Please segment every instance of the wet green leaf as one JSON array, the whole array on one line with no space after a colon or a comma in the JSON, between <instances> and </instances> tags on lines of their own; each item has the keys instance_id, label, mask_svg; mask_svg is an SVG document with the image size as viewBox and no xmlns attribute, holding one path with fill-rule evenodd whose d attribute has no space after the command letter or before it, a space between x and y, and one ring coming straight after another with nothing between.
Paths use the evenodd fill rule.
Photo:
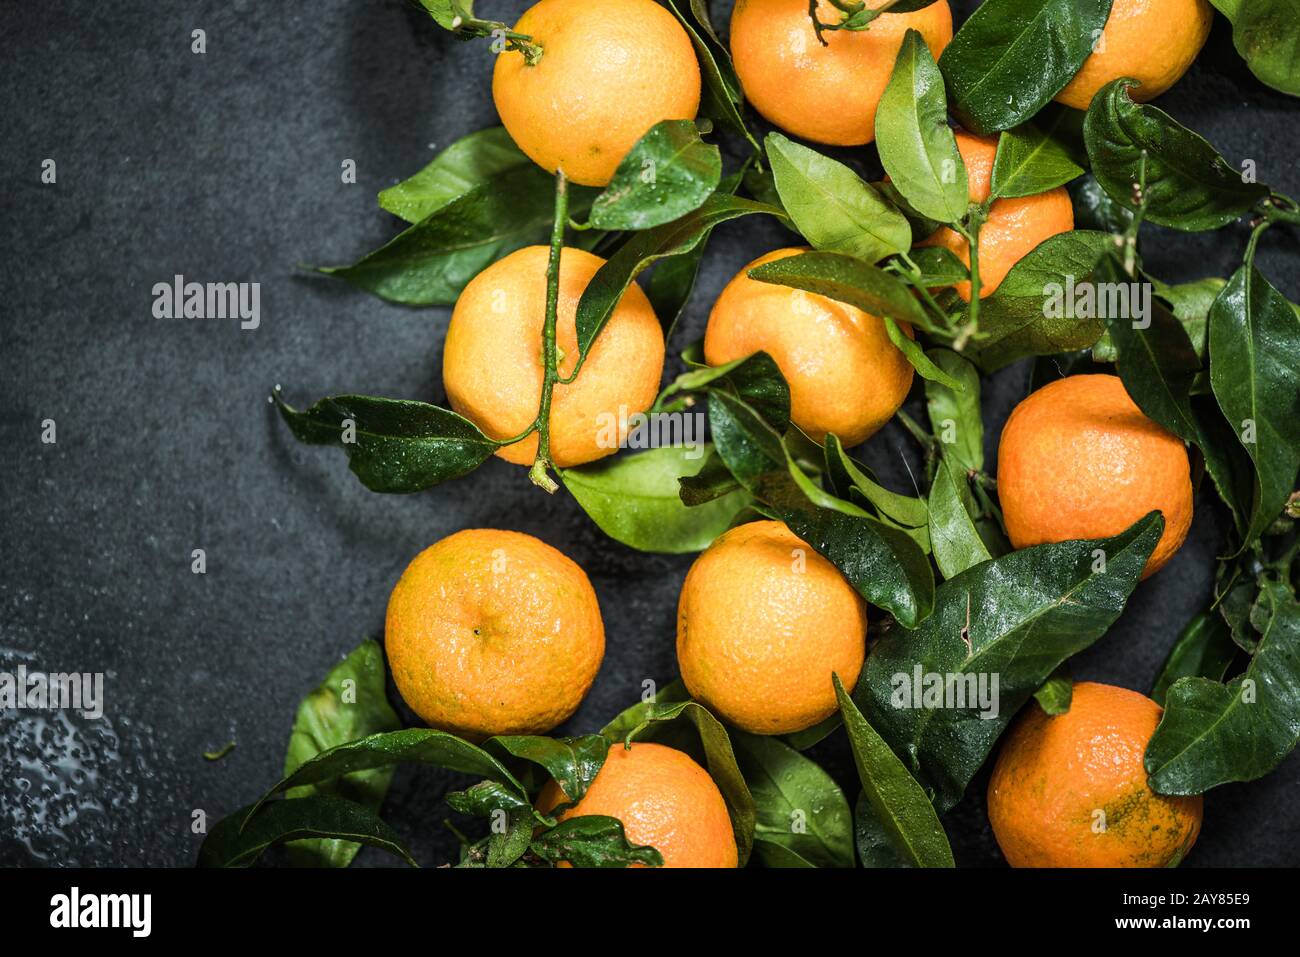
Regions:
<instances>
[{"instance_id":1,"label":"wet green leaf","mask_svg":"<svg viewBox=\"0 0 1300 957\"><path fill-rule=\"evenodd\" d=\"M1112 0L985 0L958 30L939 60L956 115L968 129L985 134L1008 129L1033 117L1073 78L1092 51L1093 39L1107 22Z\"/></svg>"},{"instance_id":2,"label":"wet green leaf","mask_svg":"<svg viewBox=\"0 0 1300 957\"><path fill-rule=\"evenodd\" d=\"M832 778L816 764L776 738L732 731L732 739L738 762L756 804L755 853L765 866L853 867L853 850L852 819L847 799Z\"/></svg>"},{"instance_id":3,"label":"wet green leaf","mask_svg":"<svg viewBox=\"0 0 1300 957\"><path fill-rule=\"evenodd\" d=\"M612 817L597 815L574 816L543 831L532 840L529 850L537 856L552 863L566 862L575 867L596 868L626 867L633 864L655 867L663 865L662 855L653 847L632 845L626 838L622 822Z\"/></svg>"},{"instance_id":4,"label":"wet green leaf","mask_svg":"<svg viewBox=\"0 0 1300 957\"><path fill-rule=\"evenodd\" d=\"M323 398L303 412L285 404L278 391L272 394L278 409L296 438L307 444L339 444L348 456L350 469L368 489L379 492L412 493L472 472L501 445L485 435L473 423L454 412L421 402L350 395Z\"/></svg>"},{"instance_id":5,"label":"wet green leaf","mask_svg":"<svg viewBox=\"0 0 1300 957\"><path fill-rule=\"evenodd\" d=\"M610 184L592 203L589 225L604 230L642 230L667 223L698 208L714 191L721 179L722 162L719 148L703 142L693 120L664 120L652 127L633 147L620 163Z\"/></svg>"},{"instance_id":6,"label":"wet green leaf","mask_svg":"<svg viewBox=\"0 0 1300 957\"><path fill-rule=\"evenodd\" d=\"M1198 794L1224 783L1254 780L1274 769L1295 747L1300 738L1300 606L1285 584L1269 581L1263 590L1269 619L1246 673L1224 684L1201 677L1183 677L1173 683L1166 695L1166 710L1147 748L1145 762L1151 786L1158 793L1174 795Z\"/></svg>"},{"instance_id":7,"label":"wet green leaf","mask_svg":"<svg viewBox=\"0 0 1300 957\"><path fill-rule=\"evenodd\" d=\"M1300 462L1300 319L1287 301L1256 268L1243 266L1232 276L1211 307L1208 332L1211 384L1220 409L1255 466L1254 499L1243 513L1249 515L1241 545L1242 549L1255 539L1277 518L1295 486Z\"/></svg>"},{"instance_id":8,"label":"wet green leaf","mask_svg":"<svg viewBox=\"0 0 1300 957\"><path fill-rule=\"evenodd\" d=\"M991 180L991 198L1020 197L1035 195L1066 184L1083 174L1083 169L1074 162L1066 146L1032 123L1026 123L1003 132L999 139Z\"/></svg>"},{"instance_id":9,"label":"wet green leaf","mask_svg":"<svg viewBox=\"0 0 1300 957\"><path fill-rule=\"evenodd\" d=\"M935 809L922 787L862 714L845 691L836 674L833 681L854 758L867 800L895 851L911 864L922 867L955 867L952 851Z\"/></svg>"},{"instance_id":10,"label":"wet green leaf","mask_svg":"<svg viewBox=\"0 0 1300 957\"><path fill-rule=\"evenodd\" d=\"M913 630L898 629L878 641L867 659L867 679L859 685L858 701L867 718L928 790L941 813L956 804L1013 716L1063 661L1095 642L1118 617L1164 527L1158 512L1152 512L1115 538L1047 544L1020 550L973 567L937 588L934 613ZM983 676L994 707L983 708L968 695L962 707L911 707L917 675L956 676L953 688L967 690Z\"/></svg>"},{"instance_id":11,"label":"wet green leaf","mask_svg":"<svg viewBox=\"0 0 1300 957\"><path fill-rule=\"evenodd\" d=\"M1206 140L1154 106L1135 103L1126 92L1133 81L1121 77L1102 88L1094 98L1085 121L1085 138L1094 176L1114 201L1131 209L1136 208L1132 189L1145 172L1146 220L1186 231L1215 229L1234 221L1269 194L1263 184L1243 182L1242 173L1230 166Z\"/></svg>"},{"instance_id":12,"label":"wet green leaf","mask_svg":"<svg viewBox=\"0 0 1300 957\"><path fill-rule=\"evenodd\" d=\"M249 867L270 847L290 841L305 840L339 841L375 847L401 857L412 866L417 866L399 836L372 811L360 804L338 797L317 796L276 801L241 809L218 822L208 834L200 848L197 863L199 867Z\"/></svg>"},{"instance_id":13,"label":"wet green leaf","mask_svg":"<svg viewBox=\"0 0 1300 957\"><path fill-rule=\"evenodd\" d=\"M398 730L401 722L386 698L384 653L376 641L366 640L329 672L320 686L300 702L284 762L284 775L292 774L301 764L332 747L376 733ZM350 799L377 814L390 785L393 768L379 768L288 791L289 799L322 795ZM347 867L361 846L353 842L325 839L294 842L287 847L287 861L296 866Z\"/></svg>"}]
</instances>

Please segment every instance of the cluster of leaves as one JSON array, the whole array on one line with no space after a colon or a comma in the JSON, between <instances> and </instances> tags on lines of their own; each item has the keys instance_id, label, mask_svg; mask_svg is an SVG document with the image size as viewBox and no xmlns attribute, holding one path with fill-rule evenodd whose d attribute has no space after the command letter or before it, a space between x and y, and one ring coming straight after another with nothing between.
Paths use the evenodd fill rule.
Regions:
<instances>
[{"instance_id":1,"label":"cluster of leaves","mask_svg":"<svg viewBox=\"0 0 1300 957\"><path fill-rule=\"evenodd\" d=\"M887 179L870 183L845 164L773 132L760 144L746 127L739 85L703 2L669 3L695 44L705 82L702 117L749 143L754 155L730 176L696 123L664 122L646 133L605 191L571 189L567 214L580 219L576 242L609 256L578 303L579 366L629 284L652 266L646 288L669 337L687 301L713 228L751 213L773 216L802 235L813 251L755 268L750 278L817 293L876 314L923 381L929 429L899 414L925 451L925 491L912 496L887 489L831 435L819 446L790 422L789 388L771 358L761 353L715 369L702 364L698 344L682 352L688 370L665 388L654 410L686 410L706 402L712 441L702 449L659 448L561 472L562 483L606 534L639 550L697 552L733 523L761 515L781 520L838 568L865 600L889 613L861 678L829 722L780 742L731 730L675 688L635 707L606 727L602 740L665 739L700 755L727 797L743 858L752 846L766 865L851 863L847 804L831 780L799 752L844 725L862 778L851 834L863 864L952 864L939 816L955 805L1016 711L1032 697L1054 713L1070 706L1066 660L1101 637L1121 612L1163 527L1156 513L1109 540L1066 542L1011 553L984 458L979 375L1034 357L1033 388L1056 373L1112 367L1145 414L1189 443L1233 518L1212 604L1176 642L1152 692L1168 709L1146 754L1151 783L1160 793L1189 794L1268 773L1300 740L1300 605L1296 605L1296 475L1300 465L1300 318L1254 264L1259 237L1275 225L1300 223L1300 204L1239 172L1202 138L1156 107L1134 103L1123 78L1102 88L1085 114L1049 102L1078 71L1110 12L1110 0L985 0L936 62L918 33L907 33L876 116L876 143ZM496 128L461 139L414 177L380 194L380 204L410 224L397 238L351 266L328 271L393 302L449 304L472 276L508 251L543 240L555 224L550 181ZM600 742L496 739L477 747L431 731L395 744L380 736L364 749L326 751L294 768L272 794L360 772L371 776L370 798L348 795L371 818L394 760L423 760L487 779L452 800L458 811L505 815L506 830L466 847L465 863L546 863L559 859L538 840L566 826L533 811L520 761L543 769L580 796ZM299 440L343 446L360 481L376 491L413 492L470 472L502 445L450 410L412 401L336 395L300 412L275 398ZM980 298L979 233L995 202L1069 185L1079 228L1047 239L1012 268L991 296ZM1183 231L1217 230L1246 218L1253 229L1235 274L1170 286L1144 272L1137 239L1143 222ZM1000 675L1001 712L992 720L975 709L900 709L891 701L894 675ZM338 811L339 792L299 791L223 822L211 837L213 860L247 862L249 841L298 821L284 806L310 800L303 817ZM1283 2L1215 3L1234 21L1234 37L1256 74L1285 90L1295 47L1259 37ZM1156 288L1148 327L1124 317L1045 310L1045 291L1139 282ZM989 201L971 204L949 113L970 130L999 137ZM592 862L625 863L640 854L606 823L553 838L573 860L593 841ZM944 249L914 245L942 225L963 234L971 248L970 267ZM871 28L861 4L843 3L835 30ZM790 811L822 807L807 833L791 834ZM425 0L444 27L465 29L464 14ZM362 843L382 825L349 819ZM969 303L949 287L971 282ZM342 840L319 826L306 836Z\"/></svg>"}]
</instances>

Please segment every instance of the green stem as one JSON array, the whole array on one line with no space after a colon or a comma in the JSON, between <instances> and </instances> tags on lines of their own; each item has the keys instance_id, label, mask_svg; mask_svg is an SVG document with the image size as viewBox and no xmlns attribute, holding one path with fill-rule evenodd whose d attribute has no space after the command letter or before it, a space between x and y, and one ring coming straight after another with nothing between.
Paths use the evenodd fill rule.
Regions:
<instances>
[{"instance_id":1,"label":"green stem","mask_svg":"<svg viewBox=\"0 0 1300 957\"><path fill-rule=\"evenodd\" d=\"M946 330L951 331L952 325L950 317L938 304L926 286L920 282L922 271L905 251L898 256L907 267L906 273L918 295L930 310L934 318L938 319L941 326Z\"/></svg>"},{"instance_id":2,"label":"green stem","mask_svg":"<svg viewBox=\"0 0 1300 957\"><path fill-rule=\"evenodd\" d=\"M1252 230L1243 259L1243 265L1248 275L1252 270L1259 240L1262 235L1272 224L1272 220L1265 218L1257 223Z\"/></svg>"},{"instance_id":3,"label":"green stem","mask_svg":"<svg viewBox=\"0 0 1300 957\"><path fill-rule=\"evenodd\" d=\"M504 50L498 52L513 51L520 52L529 66L535 66L542 56L542 47L533 41L532 37L512 30L503 22L480 19L467 12L458 0L452 0L451 4L454 15L451 24L452 33L468 38L502 38L505 42Z\"/></svg>"},{"instance_id":4,"label":"green stem","mask_svg":"<svg viewBox=\"0 0 1300 957\"><path fill-rule=\"evenodd\" d=\"M1291 224L1300 224L1300 205L1294 200L1281 194L1274 193L1261 204L1260 213L1263 217L1271 221L1281 222Z\"/></svg>"},{"instance_id":5,"label":"green stem","mask_svg":"<svg viewBox=\"0 0 1300 957\"><path fill-rule=\"evenodd\" d=\"M970 299L967 320L952 343L954 351L961 352L971 339L978 335L979 325L979 313L982 287L979 269L979 241L980 229L987 216L987 209L982 205L972 204L964 223L954 224L954 228L967 240L969 249Z\"/></svg>"},{"instance_id":6,"label":"green stem","mask_svg":"<svg viewBox=\"0 0 1300 957\"><path fill-rule=\"evenodd\" d=\"M546 314L543 335L543 357L544 375L541 400L535 426L538 433L538 445L536 457L529 473L532 482L552 494L559 488L547 471L551 467L549 425L554 386L559 379L556 339L560 266L565 230L568 219L568 195L567 180L561 168L556 172L554 217L547 272Z\"/></svg>"},{"instance_id":7,"label":"green stem","mask_svg":"<svg viewBox=\"0 0 1300 957\"><path fill-rule=\"evenodd\" d=\"M818 0L809 0L809 14L818 42L823 46L828 46L828 41L821 35L825 32L842 30L855 31L866 31L873 20L881 14L886 12L899 0L887 0L878 7L868 8L863 0L829 0L831 6L840 12L841 17L838 23L827 23L820 20L817 14Z\"/></svg>"},{"instance_id":8,"label":"green stem","mask_svg":"<svg viewBox=\"0 0 1300 957\"><path fill-rule=\"evenodd\" d=\"M1139 167L1138 182L1134 184L1133 192L1134 208L1133 217L1122 237L1124 252L1123 266L1126 273L1131 277L1136 275L1137 259L1137 243L1139 230L1144 220L1149 200L1146 193L1146 163L1147 155L1145 149L1141 155Z\"/></svg>"}]
</instances>

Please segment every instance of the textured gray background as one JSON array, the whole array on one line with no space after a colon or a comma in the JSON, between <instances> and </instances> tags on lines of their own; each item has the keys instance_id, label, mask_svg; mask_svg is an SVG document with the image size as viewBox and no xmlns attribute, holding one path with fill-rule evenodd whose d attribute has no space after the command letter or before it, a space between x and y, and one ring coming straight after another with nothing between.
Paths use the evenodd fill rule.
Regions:
<instances>
[{"instance_id":1,"label":"textured gray background","mask_svg":"<svg viewBox=\"0 0 1300 957\"><path fill-rule=\"evenodd\" d=\"M591 573L605 615L609 650L593 691L564 731L592 731L639 694L641 680L674 678L674 605L689 559L642 555L603 538L569 498L536 492L521 470L493 460L471 477L417 496L384 498L361 489L336 451L297 446L265 403L275 382L297 403L344 391L441 401L440 350L448 309L406 310L295 269L296 263L345 263L394 234L398 224L375 206L375 192L412 173L458 136L495 123L489 87L492 58L485 43L459 44L402 0L68 4L6 1L0 7L5 83L1 92L4 256L0 257L0 428L5 502L0 570L0 667L108 672L106 719L0 715L0 864L189 865L200 841L189 829L194 808L218 817L256 797L278 774L297 701L362 637L380 635L388 592L409 558L435 540L462 527L497 526L531 532L568 553ZM1256 83L1234 54L1221 19L1200 62L1160 104L1281 191L1300 195L1295 102ZM1165 571L1140 587L1114 631L1076 661L1076 675L1147 691L1175 633L1207 600L1224 518L1202 493L1190 540ZM1262 781L1212 792L1201 839L1187 866L1300 862L1299 759ZM262 328L244 333L233 323L152 319L151 286L177 273L198 281L260 281ZM719 228L672 354L702 334L708 307L727 279L755 255L789 241L775 224L752 220ZM386 812L426 864L449 861L455 844L440 825L448 774L400 770ZM1144 248L1151 271L1171 281L1231 272L1246 238L1237 227L1196 237L1151 230ZM947 822L961 864L1001 862L984 817L982 777ZM1300 298L1294 234L1280 227L1264 239L1260 263L1287 295ZM1026 388L1024 365L999 373L985 387L990 457L1003 419ZM868 442L861 455L895 488L910 487L900 459L910 443L893 425ZM854 793L852 769L838 741L813 752ZM481 13L512 22L525 4L482 0ZM213 764L200 754L235 738L237 750ZM40 162L58 161L58 185L40 185ZM57 420L58 445L39 443L42 419ZM190 53L190 30L207 30L207 55ZM190 573L193 548L207 549L208 574ZM340 184L340 162L355 159L359 183ZM876 173L871 149L842 154Z\"/></svg>"}]
</instances>

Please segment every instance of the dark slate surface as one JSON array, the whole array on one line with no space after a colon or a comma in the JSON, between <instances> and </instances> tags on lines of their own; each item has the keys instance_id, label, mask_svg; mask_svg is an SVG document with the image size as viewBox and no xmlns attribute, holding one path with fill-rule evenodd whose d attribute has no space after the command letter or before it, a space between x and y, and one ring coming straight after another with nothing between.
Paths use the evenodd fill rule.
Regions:
<instances>
[{"instance_id":1,"label":"dark slate surface","mask_svg":"<svg viewBox=\"0 0 1300 957\"><path fill-rule=\"evenodd\" d=\"M536 492L520 470L494 460L471 478L418 496L384 498L361 489L336 452L297 446L266 405L268 387L280 381L294 402L348 390L441 401L440 351L448 310L404 310L294 269L299 262L346 262L396 232L374 193L413 172L456 137L494 123L487 45L457 43L402 0L280 4L236 2L4 4L0 19L6 73L3 100L0 414L6 503L0 570L0 667L108 672L105 719L0 716L0 864L190 864L200 840L190 828L196 808L218 817L255 798L278 774L296 703L362 637L380 635L388 590L419 549L460 527L497 526L530 532L566 551L591 573L605 614L609 650L594 689L565 730L592 731L636 696L643 680L674 677L674 605L689 559L641 555L603 538L569 498ZM1198 65L1160 104L1283 192L1300 194L1296 103L1259 85L1235 56L1222 20ZM1224 517L1203 491L1189 542L1165 571L1139 588L1120 624L1076 663L1076 675L1147 690L1175 633L1207 599ZM1187 866L1300 862L1299 759L1259 783L1220 788L1208 798L1204 833ZM262 326L153 319L150 287L179 273L198 281L261 282ZM456 780L435 771L399 771L387 813L426 864L448 861L454 850L438 798ZM701 336L709 306L727 279L755 255L789 241L775 224L751 221L719 228L676 346ZM1151 271L1171 281L1229 272L1241 253L1245 229L1191 237L1152 229L1144 247ZM961 864L999 864L978 782L947 823ZM1265 239L1259 261L1290 298L1300 298L1294 234L1277 228ZM907 489L905 434L889 426L861 454L893 486ZM990 446L1028 379L1022 364L985 384ZM839 742L813 752L850 788L854 773ZM483 2L488 14L512 21L524 3ZM234 738L238 749L215 764L201 754ZM40 184L41 160L57 160L58 185ZM41 420L57 420L57 445L40 444ZM208 574L191 574L192 549L206 549ZM207 54L190 52L192 29L207 30ZM359 183L340 184L343 160L356 160ZM844 154L870 169L876 161L866 149ZM358 864L387 862L365 851Z\"/></svg>"}]
</instances>

